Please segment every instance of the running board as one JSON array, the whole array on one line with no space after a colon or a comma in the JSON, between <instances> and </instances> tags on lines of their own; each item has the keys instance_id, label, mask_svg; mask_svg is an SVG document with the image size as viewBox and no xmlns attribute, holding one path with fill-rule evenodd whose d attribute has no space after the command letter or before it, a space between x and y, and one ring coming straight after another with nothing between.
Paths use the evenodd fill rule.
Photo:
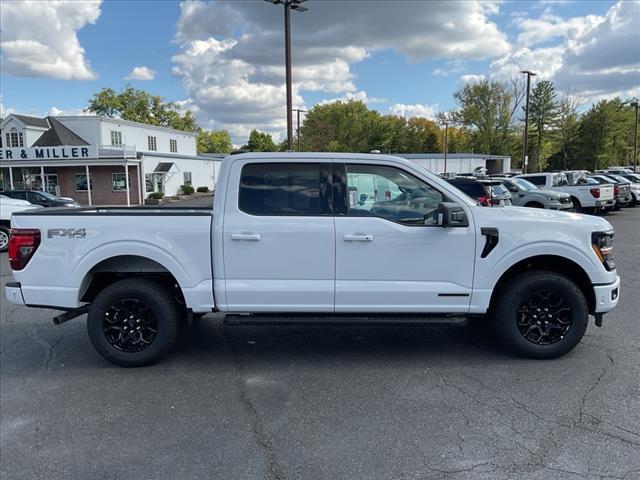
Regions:
<instances>
[{"instance_id":1,"label":"running board","mask_svg":"<svg viewBox=\"0 0 640 480\"><path fill-rule=\"evenodd\" d=\"M300 314L296 315L274 314L227 314L224 319L224 324L228 326L253 325L322 325L345 326L367 325L400 326L416 325L429 326L466 326L468 322L467 318L462 316L439 316L417 315L352 315Z\"/></svg>"}]
</instances>

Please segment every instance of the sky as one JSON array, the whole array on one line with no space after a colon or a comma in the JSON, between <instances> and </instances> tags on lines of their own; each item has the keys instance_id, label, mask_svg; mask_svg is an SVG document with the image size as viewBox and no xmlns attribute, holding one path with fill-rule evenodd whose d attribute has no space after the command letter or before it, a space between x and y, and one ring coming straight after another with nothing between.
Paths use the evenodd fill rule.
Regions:
<instances>
[{"instance_id":1,"label":"sky","mask_svg":"<svg viewBox=\"0 0 640 480\"><path fill-rule=\"evenodd\" d=\"M439 112L456 108L453 93L467 83L485 79L507 81L524 69L535 71L538 79L552 79L559 93L577 96L584 109L601 98L640 96L640 1L499 1L307 0L308 12L292 12L293 76L294 108L308 109L317 104L338 99L358 99L382 113L433 118ZM203 129L228 129L235 145L243 144L254 127L283 140L286 129L283 30L283 8L262 0L194 1L33 1L3 0L0 4L0 107L3 116L13 113L42 116L81 114L92 95L106 86L119 90L129 84L159 95L193 112Z\"/></svg>"}]
</instances>

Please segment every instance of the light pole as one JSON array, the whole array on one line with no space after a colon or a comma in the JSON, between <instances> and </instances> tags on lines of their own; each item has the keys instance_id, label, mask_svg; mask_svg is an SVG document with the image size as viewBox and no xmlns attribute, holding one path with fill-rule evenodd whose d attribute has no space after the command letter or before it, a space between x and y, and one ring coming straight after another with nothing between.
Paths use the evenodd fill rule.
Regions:
<instances>
[{"instance_id":1,"label":"light pole","mask_svg":"<svg viewBox=\"0 0 640 480\"><path fill-rule=\"evenodd\" d=\"M444 173L446 177L447 169L447 163L448 143L448 120L445 120L445 124L444 122L445 127L444 146Z\"/></svg>"},{"instance_id":2,"label":"light pole","mask_svg":"<svg viewBox=\"0 0 640 480\"><path fill-rule=\"evenodd\" d=\"M530 81L532 76L536 76L536 74L531 71L520 71L527 75L527 90L526 95L525 118L524 140L523 151L523 173L527 173L528 159L528 134L529 112Z\"/></svg>"},{"instance_id":3,"label":"light pole","mask_svg":"<svg viewBox=\"0 0 640 480\"><path fill-rule=\"evenodd\" d=\"M284 6L284 19L285 41L285 58L286 80L286 93L287 115L287 136L288 150L293 150L292 106L292 94L291 55L291 42L290 19L290 12L292 9L301 12L309 10L299 4L307 0L265 0L275 5L280 4Z\"/></svg>"},{"instance_id":4,"label":"light pole","mask_svg":"<svg viewBox=\"0 0 640 480\"><path fill-rule=\"evenodd\" d=\"M295 112L296 110L297 116L297 130L296 128L297 136L297 151L299 152L301 151L300 130L300 115L301 113L305 113L308 111L301 109L294 109Z\"/></svg>"},{"instance_id":5,"label":"light pole","mask_svg":"<svg viewBox=\"0 0 640 480\"><path fill-rule=\"evenodd\" d=\"M633 157L634 173L638 172L637 160L638 140L638 111L639 103L637 99L630 104L635 108L635 115L634 138L634 155Z\"/></svg>"}]
</instances>

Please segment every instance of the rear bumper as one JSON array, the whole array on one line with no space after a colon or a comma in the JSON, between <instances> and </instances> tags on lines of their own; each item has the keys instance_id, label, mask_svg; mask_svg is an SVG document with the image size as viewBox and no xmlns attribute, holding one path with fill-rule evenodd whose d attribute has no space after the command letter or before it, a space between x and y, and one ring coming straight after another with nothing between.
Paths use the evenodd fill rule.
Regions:
<instances>
[{"instance_id":1,"label":"rear bumper","mask_svg":"<svg viewBox=\"0 0 640 480\"><path fill-rule=\"evenodd\" d=\"M8 301L10 303L18 305L25 305L24 296L23 298L20 282L7 282L5 286L5 294Z\"/></svg>"},{"instance_id":2,"label":"rear bumper","mask_svg":"<svg viewBox=\"0 0 640 480\"><path fill-rule=\"evenodd\" d=\"M604 313L608 312L617 306L620 296L620 278L618 275L613 283L604 285L594 285L594 291L596 304L595 307L595 313Z\"/></svg>"}]
</instances>

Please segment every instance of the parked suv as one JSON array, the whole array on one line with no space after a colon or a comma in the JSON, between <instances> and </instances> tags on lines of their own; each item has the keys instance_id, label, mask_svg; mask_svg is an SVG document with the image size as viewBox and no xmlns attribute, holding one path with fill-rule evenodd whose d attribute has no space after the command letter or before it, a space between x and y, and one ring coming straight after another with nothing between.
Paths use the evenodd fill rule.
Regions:
<instances>
[{"instance_id":1,"label":"parked suv","mask_svg":"<svg viewBox=\"0 0 640 480\"><path fill-rule=\"evenodd\" d=\"M11 215L15 212L39 208L42 208L38 205L33 205L27 201L10 198L0 194L0 252L5 252L8 246L11 224L10 226Z\"/></svg>"},{"instance_id":2,"label":"parked suv","mask_svg":"<svg viewBox=\"0 0 640 480\"><path fill-rule=\"evenodd\" d=\"M45 207L80 207L80 203L71 198L65 197L58 197L46 191L32 190L8 190L1 193L8 197L21 200L25 200L33 204L36 204Z\"/></svg>"},{"instance_id":3,"label":"parked suv","mask_svg":"<svg viewBox=\"0 0 640 480\"><path fill-rule=\"evenodd\" d=\"M482 181L468 177L456 177L446 180L451 184L466 194L479 202L482 206L494 206L503 205L511 205L511 200L509 192L497 181Z\"/></svg>"},{"instance_id":4,"label":"parked suv","mask_svg":"<svg viewBox=\"0 0 640 480\"><path fill-rule=\"evenodd\" d=\"M537 208L541 208L564 211L573 209L573 205L570 194L539 189L536 185L522 178L510 178L496 177L496 179L502 182L512 195L512 205L519 206Z\"/></svg>"}]
</instances>

